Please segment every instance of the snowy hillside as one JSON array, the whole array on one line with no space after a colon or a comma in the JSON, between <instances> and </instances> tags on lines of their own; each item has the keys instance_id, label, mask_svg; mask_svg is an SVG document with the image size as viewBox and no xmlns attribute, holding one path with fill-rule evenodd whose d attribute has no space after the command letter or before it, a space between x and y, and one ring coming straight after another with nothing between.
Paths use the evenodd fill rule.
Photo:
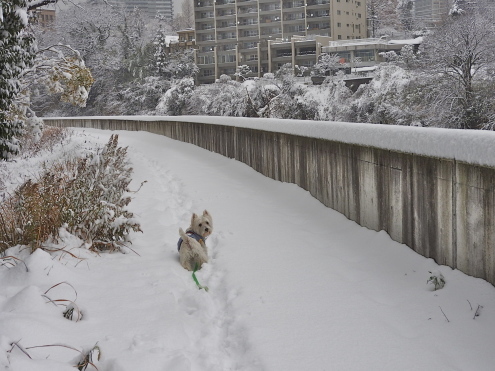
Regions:
<instances>
[{"instance_id":1,"label":"snowy hillside","mask_svg":"<svg viewBox=\"0 0 495 371\"><path fill-rule=\"evenodd\" d=\"M378 233L361 227L320 203L296 186L267 179L243 164L187 144L144 132L119 132L121 145L128 146L135 172L131 188L136 190L143 181L147 181L131 202L130 208L140 220L143 233L133 234L132 252L96 255L78 247L82 242L67 234L62 245L80 260L68 254L50 253L38 250L30 257L14 248L7 252L22 257L27 265L0 266L0 367L15 371L70 371L81 360L81 353L98 345L102 357L93 364L101 371L221 371L225 370L260 371L335 370L339 371L458 370L491 371L495 362L495 288L486 282L434 263L392 240L383 232ZM188 227L191 214L205 209L212 213L215 230L207 241L211 261L197 273L199 281L209 287L209 292L198 290L190 274L179 265L177 251L178 229ZM112 132L77 129L74 144L106 143ZM70 321L62 317L62 310L46 298L72 300L82 312L82 321ZM33 174L36 160L7 163L14 175ZM436 292L427 281L434 271L442 272L446 286Z\"/></svg>"}]
</instances>

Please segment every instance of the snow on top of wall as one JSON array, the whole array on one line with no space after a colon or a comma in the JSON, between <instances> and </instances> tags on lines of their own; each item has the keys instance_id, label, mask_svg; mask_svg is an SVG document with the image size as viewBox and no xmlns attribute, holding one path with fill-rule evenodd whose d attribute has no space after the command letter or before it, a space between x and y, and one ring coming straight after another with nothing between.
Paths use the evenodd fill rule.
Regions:
<instances>
[{"instance_id":1,"label":"snow on top of wall","mask_svg":"<svg viewBox=\"0 0 495 371\"><path fill-rule=\"evenodd\" d=\"M495 167L495 132L489 131L434 128L339 122L294 120L259 118L250 118L207 116L137 116L95 117L78 117L73 119L113 119L151 121L168 121L191 122L223 125L290 134L307 137L319 138L328 140L379 148L433 157L452 159L459 161L486 166Z\"/></svg>"},{"instance_id":2,"label":"snow on top of wall","mask_svg":"<svg viewBox=\"0 0 495 371\"><path fill-rule=\"evenodd\" d=\"M413 39L395 40L391 40L390 39L389 44L409 44L407 45L421 44L423 41L423 37L418 37Z\"/></svg>"}]
</instances>

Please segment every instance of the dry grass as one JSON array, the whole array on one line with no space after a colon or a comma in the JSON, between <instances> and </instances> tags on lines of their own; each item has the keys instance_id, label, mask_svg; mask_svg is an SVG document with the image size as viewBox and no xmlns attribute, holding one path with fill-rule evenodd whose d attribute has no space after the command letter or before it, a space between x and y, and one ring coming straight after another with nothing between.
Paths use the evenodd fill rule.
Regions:
<instances>
[{"instance_id":1,"label":"dry grass","mask_svg":"<svg viewBox=\"0 0 495 371\"><path fill-rule=\"evenodd\" d=\"M21 142L21 156L24 158L32 157L44 150L52 151L54 147L58 144L66 142L71 136L71 131L67 128L56 127L48 126L44 126L42 134L39 140L36 139L36 136L29 132L23 135L20 140Z\"/></svg>"},{"instance_id":2,"label":"dry grass","mask_svg":"<svg viewBox=\"0 0 495 371\"><path fill-rule=\"evenodd\" d=\"M50 238L57 239L60 227L66 226L67 230L80 238L94 250L117 250L127 243L130 231L141 231L139 223L133 219L133 214L125 209L131 200L126 194L131 178L132 171L127 158L127 148L118 147L118 135L112 135L108 143L96 152L84 158L66 159L45 170L36 180L29 180L16 189L14 193L0 204L0 253L14 245L27 245L33 251L38 248L43 248L43 243Z\"/></svg>"}]
</instances>

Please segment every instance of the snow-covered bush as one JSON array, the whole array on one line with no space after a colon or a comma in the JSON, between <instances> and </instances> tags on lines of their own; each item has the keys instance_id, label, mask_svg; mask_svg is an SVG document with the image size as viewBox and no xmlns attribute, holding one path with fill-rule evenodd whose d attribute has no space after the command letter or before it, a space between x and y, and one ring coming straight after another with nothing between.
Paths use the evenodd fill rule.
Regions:
<instances>
[{"instance_id":1,"label":"snow-covered bush","mask_svg":"<svg viewBox=\"0 0 495 371\"><path fill-rule=\"evenodd\" d=\"M111 137L106 145L84 158L64 159L48 168L35 180L29 180L16 189L13 195L0 203L0 252L9 247L20 244L30 246L33 251L38 248L42 248L44 243L50 238L57 239L60 227L65 226L66 230L85 241L86 247L95 250L115 250L126 244L131 231L140 231L140 225L126 208L131 199L126 192L131 179L132 169L126 157L128 148L118 147L118 136Z\"/></svg>"},{"instance_id":2,"label":"snow-covered bush","mask_svg":"<svg viewBox=\"0 0 495 371\"><path fill-rule=\"evenodd\" d=\"M198 86L189 99L188 109L188 113L217 116L226 116L243 117L247 116L246 112L247 96L246 88L240 83L231 79L229 75L221 75L219 79L214 84Z\"/></svg>"},{"instance_id":3,"label":"snow-covered bush","mask_svg":"<svg viewBox=\"0 0 495 371\"><path fill-rule=\"evenodd\" d=\"M160 100L156 108L156 112L159 114L171 115L172 116L181 115L186 109L188 101L193 92L195 87L194 80L191 78L186 78L177 81L163 96Z\"/></svg>"},{"instance_id":4,"label":"snow-covered bush","mask_svg":"<svg viewBox=\"0 0 495 371\"><path fill-rule=\"evenodd\" d=\"M430 276L428 280L427 281L428 284L432 284L434 287L434 291L441 289L445 286L445 279L441 272L436 271L432 272L430 270Z\"/></svg>"},{"instance_id":5,"label":"snow-covered bush","mask_svg":"<svg viewBox=\"0 0 495 371\"><path fill-rule=\"evenodd\" d=\"M132 200L127 192L133 170L127 158L127 147L118 147L118 135L112 135L108 143L102 148L91 154L87 157L63 164L62 169L68 164L69 176L66 193L67 207L62 210L62 221L68 225L68 231L83 239L89 248L100 250L115 250L129 242L128 238L131 231L140 231L140 226L131 212L125 208Z\"/></svg>"},{"instance_id":6,"label":"snow-covered bush","mask_svg":"<svg viewBox=\"0 0 495 371\"><path fill-rule=\"evenodd\" d=\"M322 85L314 86L306 92L306 96L311 98L315 103L313 105L314 107L316 119L321 120L350 121L353 119L357 119L357 117L353 117L354 112L352 104L352 91L345 85L343 72L339 72L334 76L327 77Z\"/></svg>"},{"instance_id":7,"label":"snow-covered bush","mask_svg":"<svg viewBox=\"0 0 495 371\"><path fill-rule=\"evenodd\" d=\"M26 125L27 126L26 131L20 140L22 149L21 154L21 158L28 158L34 156L42 151L48 151L52 152L55 146L63 143L69 138L71 134L70 130L66 128L47 126L45 127L42 120L38 117L34 117L33 120L27 120Z\"/></svg>"}]
</instances>

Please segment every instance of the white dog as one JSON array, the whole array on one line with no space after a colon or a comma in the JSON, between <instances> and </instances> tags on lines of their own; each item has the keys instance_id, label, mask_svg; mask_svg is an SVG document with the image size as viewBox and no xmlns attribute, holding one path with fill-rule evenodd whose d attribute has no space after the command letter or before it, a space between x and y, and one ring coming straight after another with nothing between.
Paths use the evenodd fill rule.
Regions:
<instances>
[{"instance_id":1,"label":"white dog","mask_svg":"<svg viewBox=\"0 0 495 371\"><path fill-rule=\"evenodd\" d=\"M184 268L190 271L194 271L200 269L203 263L208 262L208 254L205 242L206 238L213 232L213 224L211 216L206 209L201 217L195 214L192 215L190 227L185 232L181 229L178 231L181 237L178 242L179 257L180 263Z\"/></svg>"}]
</instances>

